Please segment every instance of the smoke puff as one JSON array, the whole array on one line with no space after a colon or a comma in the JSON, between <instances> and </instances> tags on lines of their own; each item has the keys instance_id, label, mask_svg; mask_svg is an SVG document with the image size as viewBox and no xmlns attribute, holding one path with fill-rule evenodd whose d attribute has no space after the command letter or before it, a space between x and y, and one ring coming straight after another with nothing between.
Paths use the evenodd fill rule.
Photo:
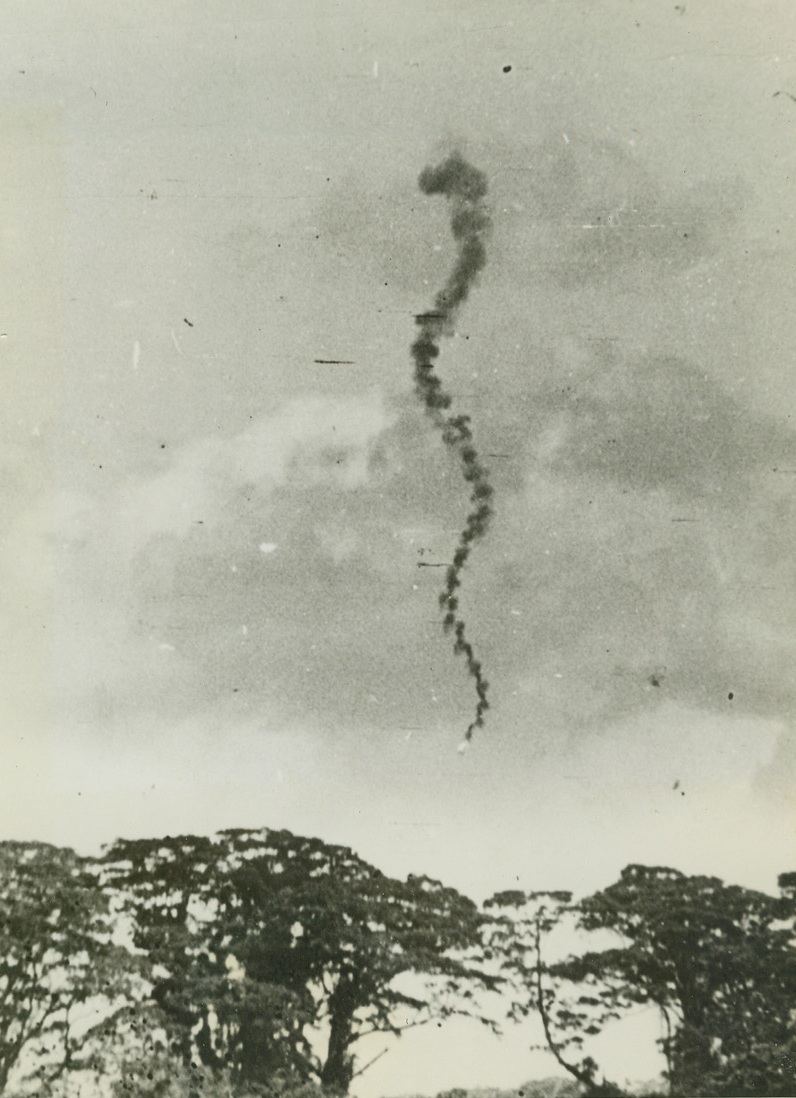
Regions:
<instances>
[{"instance_id":1,"label":"smoke puff","mask_svg":"<svg viewBox=\"0 0 796 1098\"><path fill-rule=\"evenodd\" d=\"M449 195L457 194L474 203L485 197L487 190L486 175L468 163L457 153L453 153L440 166L424 168L419 177L419 186L422 192L428 195L441 194Z\"/></svg>"},{"instance_id":2,"label":"smoke puff","mask_svg":"<svg viewBox=\"0 0 796 1098\"><path fill-rule=\"evenodd\" d=\"M454 593L461 585L460 573L468 560L472 543L486 534L492 512L490 503L493 493L487 471L480 463L472 439L469 415L445 416L452 403L450 395L444 392L440 379L434 373L434 361L440 354L439 341L443 335L451 335L458 310L465 301L478 274L487 262L485 240L491 228L489 211L482 201L487 193L486 176L455 152L437 167L425 167L419 178L420 190L427 195L444 195L451 204L451 232L457 244L455 264L446 284L436 297L433 310L415 317L420 333L411 348L416 392L447 446L458 453L464 480L471 485L470 501L474 508L468 516L446 575L445 587L439 597L440 606L447 610L443 619L444 632L455 632L454 653L464 656L476 689L477 699L475 715L465 734L465 744L470 741L474 728L483 726L484 714L489 707L487 682L482 675L482 666L466 636L464 622L458 615L459 602Z\"/></svg>"}]
</instances>

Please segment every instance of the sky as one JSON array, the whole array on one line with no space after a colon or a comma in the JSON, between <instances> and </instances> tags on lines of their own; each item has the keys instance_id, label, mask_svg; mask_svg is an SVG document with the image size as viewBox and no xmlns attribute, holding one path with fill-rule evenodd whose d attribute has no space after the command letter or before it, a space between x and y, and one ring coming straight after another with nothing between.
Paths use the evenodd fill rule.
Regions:
<instances>
[{"instance_id":1,"label":"sky","mask_svg":"<svg viewBox=\"0 0 796 1098\"><path fill-rule=\"evenodd\" d=\"M794 506L796 463L795 309L796 11L788 0L541 0L389 4L351 0L122 2L10 0L0 54L0 276L0 572L2 752L0 838L38 838L90 852L115 838L269 825L351 846L389 874L428 873L480 900L503 888L593 890L611 883L627 863L663 864L773 891L778 873L794 868L796 804ZM491 223L486 262L442 347L436 370L470 427L493 491L493 518L463 570L459 610L489 686L490 709L464 754L457 750L475 711L474 683L441 626L444 570L420 565L450 561L469 510L467 484L414 391L411 343L456 260L445 198L421 193L418 175L456 150L486 176ZM413 1035L362 1079L362 1098L467 1083L514 1083L534 1073L525 1047L451 1029Z\"/></svg>"}]
</instances>

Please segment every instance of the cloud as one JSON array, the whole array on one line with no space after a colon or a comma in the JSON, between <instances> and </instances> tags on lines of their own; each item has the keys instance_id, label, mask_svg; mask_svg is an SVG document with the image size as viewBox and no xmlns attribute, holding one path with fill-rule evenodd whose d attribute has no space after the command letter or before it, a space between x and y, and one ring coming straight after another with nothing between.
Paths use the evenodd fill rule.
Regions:
<instances>
[{"instance_id":1,"label":"cloud","mask_svg":"<svg viewBox=\"0 0 796 1098\"><path fill-rule=\"evenodd\" d=\"M640 489L665 489L684 500L724 495L734 501L747 489L751 475L796 460L796 434L773 419L743 406L709 372L681 359L642 353L632 356L603 348L595 354L586 371L567 371L566 384L556 387L549 384L539 396L548 423L559 435L548 456L549 464L572 475L608 478Z\"/></svg>"},{"instance_id":2,"label":"cloud","mask_svg":"<svg viewBox=\"0 0 796 1098\"><path fill-rule=\"evenodd\" d=\"M276 413L260 419L238 434L228 438L202 438L179 449L161 474L136 480L123 495L118 508L122 539L131 551L143 547L151 538L161 535L188 537L199 523L210 528L232 518L241 493L256 493L262 502L288 485L297 490L318 484L352 490L366 482L370 452L378 436L388 427L391 419L378 396L366 395L334 399L304 398L288 402Z\"/></svg>"},{"instance_id":3,"label":"cloud","mask_svg":"<svg viewBox=\"0 0 796 1098\"><path fill-rule=\"evenodd\" d=\"M793 519L784 503L785 478L770 472L769 461L781 460L791 442L785 429L736 403L721 385L685 362L662 365L650 357L584 354L578 362L562 351L561 362L573 367L570 392L561 393L552 368L541 377L519 375L513 402L497 391L478 420L484 451L501 450L509 459L491 462L497 500L494 539L470 569L465 602L492 673L497 730L520 727L537 740L593 733L634 712L655 712L664 701L721 713L775 716L793 701L788 675L794 590L782 545ZM192 669L193 701L237 694L285 719L308 719L331 728L367 728L379 736L396 727L452 728L467 714L467 679L438 636L437 571L417 564L448 561L464 510L455 464L407 401L378 433L357 436L361 446L338 466L342 454L313 442L285 472L255 485L229 472L204 500L208 520L176 538L167 522L138 549L129 579L131 630L174 646L175 665ZM258 550L262 542L279 545L270 555Z\"/></svg>"},{"instance_id":4,"label":"cloud","mask_svg":"<svg viewBox=\"0 0 796 1098\"><path fill-rule=\"evenodd\" d=\"M495 201L494 255L465 323L440 357L439 371L451 385L457 410L471 415L475 439L495 486L495 537L469 565L463 602L492 680L496 736L516 730L538 742L585 735L638 712L655 713L663 702L721 712L775 715L793 701L788 678L794 589L783 550L792 523L782 470L794 464L793 436L782 423L754 411L748 390L734 389L721 338L708 348L699 311L716 293L731 206L744 195L719 181L661 191L632 153L613 144L557 135L548 141L473 158L500 168L489 182ZM411 400L411 305L421 308L450 263L440 211L414 202L414 167L382 193L336 192L319 215L322 277L345 266L332 292L361 303L341 337L352 358L377 363L394 403L356 392L352 373L323 374L328 387L349 386L350 395L290 401L235 433L207 435L159 453L160 469L133 473L104 494L83 493L34 540L58 567L62 691L86 699L84 717L96 723L134 706L143 694L164 718L233 697L274 717L390 734L408 726L451 737L470 705L467 680L440 636L436 597L440 572L417 564L449 562L466 510L457 469Z\"/></svg>"},{"instance_id":5,"label":"cloud","mask_svg":"<svg viewBox=\"0 0 796 1098\"><path fill-rule=\"evenodd\" d=\"M20 696L14 716L33 719L32 707L21 702L28 694L50 700L50 709L91 724L102 724L150 699L165 716L191 710L206 692L219 692L218 675L195 655L206 645L210 654L220 642L229 645L229 587L236 558L248 579L257 559L260 571L279 561L285 517L271 517L285 495L295 492L299 500L315 492L343 499L366 485L373 446L392 419L377 395L362 394L347 398L294 400L233 436L201 439L164 454L162 471L121 481L99 494L69 489L44 492L11 520L0 554L7 635L17 639L5 654L3 670ZM251 592L245 591L235 630L252 617ZM213 603L213 578L221 571L228 583L217 588L219 605ZM180 630L197 630L205 640L192 644ZM202 571L210 569L210 582L203 588Z\"/></svg>"},{"instance_id":6,"label":"cloud","mask_svg":"<svg viewBox=\"0 0 796 1098\"><path fill-rule=\"evenodd\" d=\"M468 404L478 412L473 417L474 429L484 452L497 452L499 461L492 466L495 477L519 491L530 470L544 469L583 482L609 481L633 490L666 491L681 504L739 504L762 477L767 484L775 470L780 480L796 465L796 433L786 420L758 410L747 398L747 391L724 380L715 362L706 363L680 355L657 353L650 345L590 340L571 336L541 343L531 333L499 360L499 378L489 371L478 377ZM457 349L466 372L484 356L482 348Z\"/></svg>"},{"instance_id":7,"label":"cloud","mask_svg":"<svg viewBox=\"0 0 796 1098\"><path fill-rule=\"evenodd\" d=\"M35 535L19 526L19 560L34 546L58 567L57 641L59 699L88 724L99 727L146 702L167 721L224 700L267 714L276 726L303 721L329 729L369 730L378 739L409 727L452 740L470 705L467 679L440 637L436 600L438 573L417 563L448 561L465 510L456 467L408 396L389 410L374 396L293 402L226 439L203 439L164 454L162 471L124 483L102 496L72 493L42 504ZM786 457L791 436L783 428L737 403L717 381L688 363L562 346L539 374L512 364L512 381L492 391L474 420L482 451L508 454L490 462L496 490L495 536L469 570L466 605L492 673L497 738L514 729L539 746L594 733L634 713L655 713L663 702L730 714L776 716L794 701L789 684L794 590L782 546L790 522L785 477L769 470Z\"/></svg>"},{"instance_id":8,"label":"cloud","mask_svg":"<svg viewBox=\"0 0 796 1098\"><path fill-rule=\"evenodd\" d=\"M507 261L513 265L531 257L563 288L579 289L608 280L632 281L637 288L652 279L668 279L716 257L723 250L729 233L737 232L741 213L750 194L737 178L685 179L666 192L629 144L614 139L593 137L576 125L564 132L551 133L534 145L517 146L504 150L499 162L505 166L500 176L506 225L512 235L505 242Z\"/></svg>"},{"instance_id":9,"label":"cloud","mask_svg":"<svg viewBox=\"0 0 796 1098\"><path fill-rule=\"evenodd\" d=\"M525 719L532 728L597 729L633 710L654 710L663 699L713 710L775 717L790 709L796 700L788 668L793 652L794 591L788 554L762 532L773 505L766 492L745 508L703 505L683 518L683 502L664 489L630 488L611 480L581 478L541 469L507 507L497 510L492 573L481 578L481 593L474 611L500 677L495 676L495 697L508 725Z\"/></svg>"}]
</instances>

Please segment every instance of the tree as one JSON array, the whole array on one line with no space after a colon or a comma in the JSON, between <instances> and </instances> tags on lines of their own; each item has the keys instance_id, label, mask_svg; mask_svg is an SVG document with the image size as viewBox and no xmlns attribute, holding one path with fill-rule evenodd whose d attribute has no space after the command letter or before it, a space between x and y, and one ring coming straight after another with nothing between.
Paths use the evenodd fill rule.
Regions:
<instances>
[{"instance_id":1,"label":"tree","mask_svg":"<svg viewBox=\"0 0 796 1098\"><path fill-rule=\"evenodd\" d=\"M102 860L103 886L131 919L134 945L146 956L151 992L139 1025L144 1033L163 1026L170 1051L189 1069L193 1063L218 1074L227 1066L238 1080L262 1082L276 1075L307 1078L312 1065L312 1051L303 1031L312 1019L313 1005L309 997L282 984L260 982L242 969L232 950L227 906L230 902L228 848L221 840L204 837L185 836L148 840L119 840L106 851Z\"/></svg>"},{"instance_id":2,"label":"tree","mask_svg":"<svg viewBox=\"0 0 796 1098\"><path fill-rule=\"evenodd\" d=\"M112 942L113 921L107 903L85 861L70 850L40 843L4 842L0 844L0 1093L6 1090L11 1074L36 1077L40 1088L63 1074L89 1066L111 1018L126 1006L124 997L133 973L128 952Z\"/></svg>"},{"instance_id":3,"label":"tree","mask_svg":"<svg viewBox=\"0 0 796 1098\"><path fill-rule=\"evenodd\" d=\"M562 990L562 983L568 983L557 974L557 967L546 960L543 951L543 940L578 913L571 893L563 891L525 893L515 890L498 893L485 903L485 910L496 913L486 932L489 948L501 961L512 985L508 1013L511 1020L518 1022L535 1012L539 1015L546 1046L556 1060L590 1096L618 1096L623 1093L619 1087L599 1075L598 1064L583 1051L587 1038L600 1032L602 1026L619 1015L610 993L580 995L574 1000Z\"/></svg>"},{"instance_id":4,"label":"tree","mask_svg":"<svg viewBox=\"0 0 796 1098\"><path fill-rule=\"evenodd\" d=\"M476 989L498 984L479 964L481 917L473 902L428 878L389 879L348 849L274 830L229 830L210 839L188 838L117 844L106 853L109 884L127 894L138 946L147 950L156 966L153 995L188 1061L194 1052L206 1067L231 1066L242 1080L267 1084L278 1074L320 1082L327 1090L346 1092L352 1079L367 1068L356 1063L355 1046L364 1036L377 1032L397 1034L406 1028L457 1013L481 1017L475 1005ZM325 1055L315 1055L322 1033L327 1041Z\"/></svg>"},{"instance_id":5,"label":"tree","mask_svg":"<svg viewBox=\"0 0 796 1098\"><path fill-rule=\"evenodd\" d=\"M519 946L509 956L518 975L524 963L526 979L538 989L545 974L551 981L550 1003L538 996L537 1006L543 1018L554 1013L569 1042L600 1031L607 1022L643 1004L658 1007L667 1031L662 1046L667 1059L670 1089L673 1094L726 1095L791 1095L796 1092L796 950L794 942L796 874L780 877L780 897L724 884L713 877L689 877L674 869L633 865L623 871L618 882L570 907L582 931L611 935L619 944L589 951L543 967L536 938L537 970L522 961ZM529 946L529 923L520 924L519 944ZM547 928L538 921L537 934ZM552 913L552 926L561 913Z\"/></svg>"},{"instance_id":6,"label":"tree","mask_svg":"<svg viewBox=\"0 0 796 1098\"><path fill-rule=\"evenodd\" d=\"M796 1007L796 949L794 945L795 902L787 887L790 877L780 877L781 897L722 883L718 878L699 876L689 877L674 869L632 865L624 870L618 882L580 903L580 925L588 931L609 930L620 936L619 947L585 955L560 969L569 978L614 982L617 1004L652 1003L659 1008L669 1033L664 1042L672 1093L791 1095L796 1087L794 1011Z\"/></svg>"}]
</instances>

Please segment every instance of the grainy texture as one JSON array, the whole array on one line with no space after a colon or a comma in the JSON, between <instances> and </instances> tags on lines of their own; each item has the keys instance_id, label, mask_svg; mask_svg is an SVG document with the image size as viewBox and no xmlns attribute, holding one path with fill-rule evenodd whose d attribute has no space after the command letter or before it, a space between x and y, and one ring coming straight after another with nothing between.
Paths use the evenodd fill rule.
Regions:
<instances>
[{"instance_id":1,"label":"grainy texture","mask_svg":"<svg viewBox=\"0 0 796 1098\"><path fill-rule=\"evenodd\" d=\"M660 864L765 890L790 866L796 781L794 371L796 5L790 0L521 0L378 3L318 0L6 1L0 50L0 580L1 836L49 840L88 852L111 839L269 826L350 846L394 878L424 871L477 898L503 887L601 889L629 862ZM478 702L465 660L453 659L438 598L464 525L461 457L418 407L408 349L457 259L443 199L417 189L423 166L444 164L455 149L486 178L491 224L487 263L434 367L458 414L467 414L495 497L488 533L467 561L459 610L490 683L488 725L462 758L455 750ZM361 1080L363 1098L464 1085L510 1085L539 1073L522 1033L497 1046L452 1024L429 1041L410 1033ZM649 1032L625 1047L653 1047Z\"/></svg>"}]
</instances>

